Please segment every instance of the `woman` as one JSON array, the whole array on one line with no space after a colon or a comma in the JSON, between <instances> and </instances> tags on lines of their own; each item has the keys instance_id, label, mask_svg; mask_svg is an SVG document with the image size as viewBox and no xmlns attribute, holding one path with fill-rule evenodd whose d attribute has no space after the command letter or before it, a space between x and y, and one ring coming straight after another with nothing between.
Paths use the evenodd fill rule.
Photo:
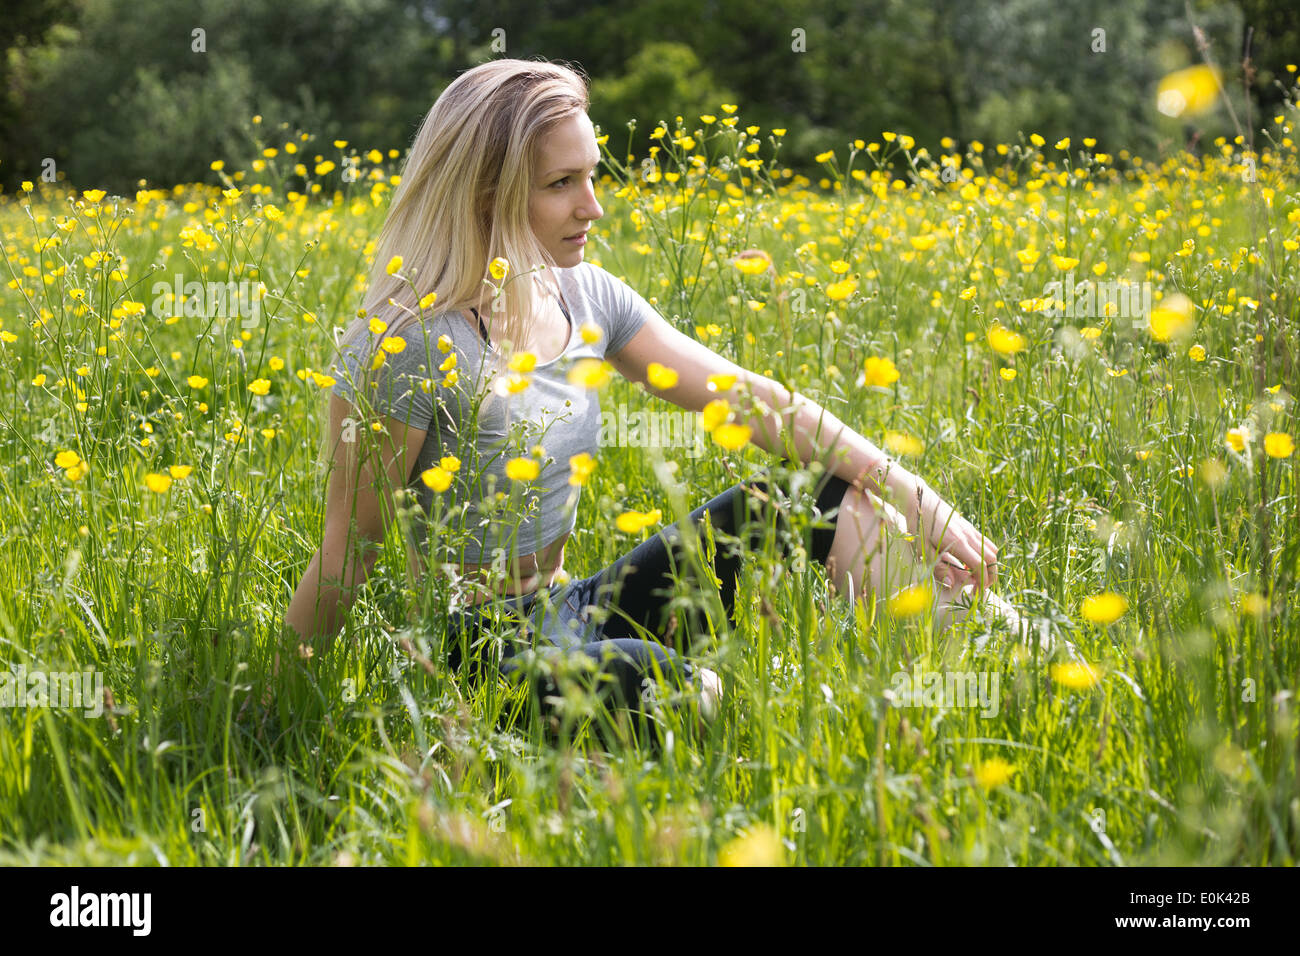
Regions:
<instances>
[{"instance_id":1,"label":"woman","mask_svg":"<svg viewBox=\"0 0 1300 956\"><path fill-rule=\"evenodd\" d=\"M591 182L600 158L583 78L561 64L502 59L468 70L444 90L417 135L381 234L366 305L342 340L330 416L332 463L323 540L294 596L286 618L302 640L335 633L355 588L373 565L388 520L398 514L400 489L413 489L424 515L436 515L437 541L465 541L452 576L465 590L463 609L453 610L449 663L479 657L490 616L505 617L525 640L506 640L500 667L517 670L530 643L543 656L574 652L597 663L596 675L626 707L639 712L661 677L679 679L711 714L721 691L716 673L694 667L645 632L664 638L680 617L669 598L688 571L683 543L708 515L715 538L742 537L756 547L766 526L777 525L783 555L799 546L772 500L792 491L761 478L730 488L693 512L689 527L669 526L596 575L568 583L562 562L583 480L597 457L600 414L597 381L608 368L691 412L723 399L756 445L784 456L783 431L793 438L800 466L819 459L826 469L812 494L825 521L805 542L840 594L889 597L916 581L932 579L938 627L965 616L974 594L997 579L997 548L923 482L818 405L736 365L678 331L626 284L583 260L587 231L603 214ZM731 612L739 556L720 542L712 560L723 606ZM1014 630L1020 625L1015 611L985 590L985 598ZM429 522L417 520L413 569L429 538ZM676 370L676 380L647 381L654 361ZM688 618L687 628L706 629L708 622ZM542 698L555 691L543 677Z\"/></svg>"}]
</instances>

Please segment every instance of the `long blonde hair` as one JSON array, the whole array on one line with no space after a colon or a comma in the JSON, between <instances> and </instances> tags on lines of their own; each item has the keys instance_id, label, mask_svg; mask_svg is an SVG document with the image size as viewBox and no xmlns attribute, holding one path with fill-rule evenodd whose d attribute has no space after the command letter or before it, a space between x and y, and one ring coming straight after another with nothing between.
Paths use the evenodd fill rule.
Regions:
<instances>
[{"instance_id":1,"label":"long blonde hair","mask_svg":"<svg viewBox=\"0 0 1300 956\"><path fill-rule=\"evenodd\" d=\"M386 337L417 319L419 298L436 291L435 312L470 308L483 301L491 262L499 257L508 261L512 276L553 262L530 228L529 200L540 139L554 124L590 107L586 77L568 66L540 60L495 59L463 72L443 91L425 117L412 144L377 243L364 310L345 330L340 349L361 339L373 317L387 322ZM499 328L495 338L508 340L517 348L530 341L538 315L538 284L529 277L508 282L505 293L493 300L492 311ZM402 256L402 268L390 276L386 267L394 256ZM372 355L381 336L372 334L366 356ZM554 287L554 277L546 271L535 274ZM503 365L506 356L498 353L494 365ZM401 278L410 275L416 292Z\"/></svg>"}]
</instances>

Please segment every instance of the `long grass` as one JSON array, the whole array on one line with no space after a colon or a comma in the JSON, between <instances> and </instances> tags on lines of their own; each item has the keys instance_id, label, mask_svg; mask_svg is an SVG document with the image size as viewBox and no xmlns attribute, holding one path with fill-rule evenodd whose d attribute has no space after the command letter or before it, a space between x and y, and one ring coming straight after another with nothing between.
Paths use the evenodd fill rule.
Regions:
<instances>
[{"instance_id":1,"label":"long grass","mask_svg":"<svg viewBox=\"0 0 1300 956\"><path fill-rule=\"evenodd\" d=\"M663 133L652 167L627 161L612 137L590 258L625 278L676 324L742 365L788 383L902 458L1001 546L1001 593L1054 631L1056 652L1017 646L1001 633L978 651L968 628L935 638L925 621L832 594L820 565L781 563L770 546L746 561L733 627L700 592L680 596L715 608L712 631L678 643L724 679L722 715L703 730L689 701L665 700L657 749L577 690L550 727L535 718L522 689L494 680L472 689L442 662L445 595L431 582L412 590L395 534L334 647L271 679L271 656L288 602L322 533L324 473L318 464L334 332L357 308L394 177L391 157L344 148L295 172L285 153L209 185L100 197L46 184L0 202L9 283L0 289L3 471L0 475L0 662L29 671L102 673L106 711L21 705L0 710L0 862L102 864L808 863L813 864L1295 864L1300 836L1296 701L1296 461L1279 436L1294 436L1300 220L1290 105L1246 180L1240 144L1146 160L1030 141L932 157L891 136L829 156L820 183L781 168L778 133L746 129L734 114ZM661 507L666 524L772 460L756 448L656 464L674 450L606 447L584 493L566 567L574 578L597 572L644 538L615 531L617 513ZM1144 318L1046 316L1045 284L1072 271L1077 280L1150 282L1157 310L1181 292L1193 305L1185 327L1162 342ZM256 326L154 300L153 282L261 281L268 291ZM996 711L899 699L897 675L919 669L997 677ZM619 379L602 396L606 407L654 402ZM866 358L889 358L900 377L883 385L863 381ZM1127 608L1108 624L1086 599L1120 594ZM744 250L763 250L773 268L748 276L735 262ZM145 481L177 464L194 469L156 492ZM796 528L811 520L806 500L793 502ZM339 179L354 156L357 180Z\"/></svg>"}]
</instances>

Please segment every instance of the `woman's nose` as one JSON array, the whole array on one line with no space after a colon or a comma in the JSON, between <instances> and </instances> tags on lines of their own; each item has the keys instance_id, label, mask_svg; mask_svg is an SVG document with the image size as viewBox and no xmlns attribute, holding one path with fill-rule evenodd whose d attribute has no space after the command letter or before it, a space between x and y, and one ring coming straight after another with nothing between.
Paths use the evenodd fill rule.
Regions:
<instances>
[{"instance_id":1,"label":"woman's nose","mask_svg":"<svg viewBox=\"0 0 1300 956\"><path fill-rule=\"evenodd\" d=\"M589 182L583 198L583 214L578 216L579 219L592 220L597 220L603 216L603 210L595 195L595 184Z\"/></svg>"}]
</instances>

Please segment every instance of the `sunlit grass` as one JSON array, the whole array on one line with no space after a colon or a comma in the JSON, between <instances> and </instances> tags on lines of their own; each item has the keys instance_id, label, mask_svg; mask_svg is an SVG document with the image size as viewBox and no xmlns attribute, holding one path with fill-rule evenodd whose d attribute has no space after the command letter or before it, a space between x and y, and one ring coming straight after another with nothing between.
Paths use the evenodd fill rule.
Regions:
<instances>
[{"instance_id":1,"label":"sunlit grass","mask_svg":"<svg viewBox=\"0 0 1300 956\"><path fill-rule=\"evenodd\" d=\"M444 670L440 645L446 595L431 586L409 594L401 545L392 538L343 638L274 683L274 704L260 704L285 607L321 535L324 474L317 468L334 333L358 308L395 173L389 156L297 140L301 168L273 159L223 177L223 186L146 189L122 198L43 185L0 202L8 281L0 290L3 451L0 660L28 671L100 670L111 696L104 716L25 705L0 712L0 859L37 862L237 863L1294 863L1300 838L1296 758L1295 325L1300 224L1293 108L1273 122L1247 169L1242 144L1219 142L1205 156L1109 157L1088 140L971 146L932 157L892 133L825 156L825 177L814 183L781 168L778 132L748 128L724 107L721 121L662 132L652 163L622 162L615 136L604 142L609 162L588 258L625 277L681 328L743 365L805 392L903 459L1000 545L1002 592L1074 644L1076 656L929 637L923 617L831 600L821 568L755 556L738 596L737 626L695 636L698 655L724 677L722 718L703 734L687 710L664 710L660 751L595 737L611 716L575 692L560 727L538 726L519 691L494 681L474 690ZM658 470L648 449L605 447L588 477L567 569L587 576L768 459L726 431L710 455ZM918 666L998 675L997 715L970 708L895 705L890 682ZM1064 281L1150 285L1152 315L1063 314ZM179 283L249 283L260 313L251 324L174 302ZM619 379L606 386L605 402L653 402Z\"/></svg>"}]
</instances>

